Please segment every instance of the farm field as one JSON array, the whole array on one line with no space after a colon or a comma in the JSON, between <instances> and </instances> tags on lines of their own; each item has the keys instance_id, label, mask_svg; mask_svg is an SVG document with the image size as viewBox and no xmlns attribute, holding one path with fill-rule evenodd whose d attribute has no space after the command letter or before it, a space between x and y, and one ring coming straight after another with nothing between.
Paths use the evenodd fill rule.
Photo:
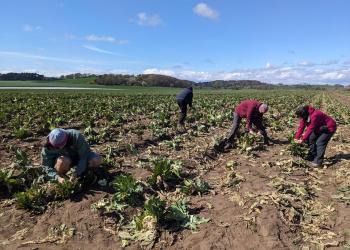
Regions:
<instances>
[{"instance_id":1,"label":"farm field","mask_svg":"<svg viewBox=\"0 0 350 250\"><path fill-rule=\"evenodd\" d=\"M125 87L125 91L116 92L70 91L0 91L0 249L190 249L350 249L350 131L350 96L342 92L329 92L298 90L281 91L231 90L194 90L194 109L188 113L185 132L177 132L178 107L175 101L175 95L180 89L162 88L141 88ZM91 145L93 150L103 156L103 167L95 172L89 172L80 180L67 181L64 185L45 182L40 164L41 146L50 130L57 127L79 129ZM303 158L305 150L290 142L299 120L293 115L296 107L309 103L331 115L338 122L338 128L327 149L325 162L323 168L311 168ZM246 98L256 98L269 104L271 110L263 116L274 145L264 146L260 137L243 134L233 149L222 149L219 145L223 137L229 132L234 106Z\"/></svg>"},{"instance_id":2,"label":"farm field","mask_svg":"<svg viewBox=\"0 0 350 250\"><path fill-rule=\"evenodd\" d=\"M42 81L44 80L36 80L38 81L33 80L19 81L20 80L14 81L8 81L0 80L0 86L60 86L79 85L83 85L90 86L95 84L92 84L95 77L83 77L85 78L70 79L50 80Z\"/></svg>"}]
</instances>

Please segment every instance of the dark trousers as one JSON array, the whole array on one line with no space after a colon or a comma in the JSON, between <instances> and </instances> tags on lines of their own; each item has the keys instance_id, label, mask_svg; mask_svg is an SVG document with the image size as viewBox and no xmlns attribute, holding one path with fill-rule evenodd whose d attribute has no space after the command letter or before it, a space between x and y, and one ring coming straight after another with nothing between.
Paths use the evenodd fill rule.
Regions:
<instances>
[{"instance_id":1,"label":"dark trousers","mask_svg":"<svg viewBox=\"0 0 350 250\"><path fill-rule=\"evenodd\" d=\"M239 117L239 115L235 112L234 111L233 117L233 121L232 125L231 130L227 137L227 141L232 143L236 135L238 134L240 122L241 122L241 117Z\"/></svg>"},{"instance_id":2,"label":"dark trousers","mask_svg":"<svg viewBox=\"0 0 350 250\"><path fill-rule=\"evenodd\" d=\"M322 164L327 145L334 133L324 132L323 133L317 134L313 132L310 136L308 140L308 144L310 148L309 155L309 159L314 161L313 162L316 164Z\"/></svg>"},{"instance_id":3,"label":"dark trousers","mask_svg":"<svg viewBox=\"0 0 350 250\"><path fill-rule=\"evenodd\" d=\"M239 137L239 126L241 121L241 117L235 112L234 111L233 117L233 121L232 125L231 130L227 138L227 141L231 143L233 142L236 135ZM269 139L265 130L261 130L261 133L264 138L264 143L268 143L268 141Z\"/></svg>"},{"instance_id":4,"label":"dark trousers","mask_svg":"<svg viewBox=\"0 0 350 250\"><path fill-rule=\"evenodd\" d=\"M180 111L179 124L184 125L184 121L186 117L187 113L187 103L184 103L184 100L177 100L177 102L180 108Z\"/></svg>"}]
</instances>

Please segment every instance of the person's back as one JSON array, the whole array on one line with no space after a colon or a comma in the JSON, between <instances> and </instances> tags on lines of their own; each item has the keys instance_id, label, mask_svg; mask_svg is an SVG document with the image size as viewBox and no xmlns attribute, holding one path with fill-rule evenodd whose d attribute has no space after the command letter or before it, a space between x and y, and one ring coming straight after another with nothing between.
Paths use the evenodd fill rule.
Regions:
<instances>
[{"instance_id":1,"label":"person's back","mask_svg":"<svg viewBox=\"0 0 350 250\"><path fill-rule=\"evenodd\" d=\"M336 128L336 123L334 119L326 114L320 110L316 109L311 106L309 106L309 111L311 120L314 124L316 132L319 132L320 127L325 126L328 128L329 132L335 132Z\"/></svg>"},{"instance_id":2,"label":"person's back","mask_svg":"<svg viewBox=\"0 0 350 250\"><path fill-rule=\"evenodd\" d=\"M80 147L84 145L86 147L90 150L88 145L85 141L84 137L83 136L80 132L79 130L71 129L66 129L65 131L67 135L67 141L64 147L58 149L49 144L48 144L43 148L43 152L50 153L58 154L59 153L66 153L66 152L79 154L78 153Z\"/></svg>"},{"instance_id":3,"label":"person's back","mask_svg":"<svg viewBox=\"0 0 350 250\"><path fill-rule=\"evenodd\" d=\"M176 98L178 101L182 101L185 104L191 104L192 102L193 94L193 90L191 86L190 88L186 88L181 91L176 97Z\"/></svg>"},{"instance_id":4,"label":"person's back","mask_svg":"<svg viewBox=\"0 0 350 250\"><path fill-rule=\"evenodd\" d=\"M264 143L268 145L270 140L267 135L265 127L263 124L263 120L262 118L264 113L268 112L268 105L253 99L249 99L243 101L236 106L235 111L233 115L233 119L231 131L227 137L227 142L232 143L235 136L238 132L239 126L242 118L246 118L246 131L249 131L251 133L255 133L256 129L264 138ZM254 130L252 127L253 124L256 128Z\"/></svg>"},{"instance_id":5,"label":"person's back","mask_svg":"<svg viewBox=\"0 0 350 250\"><path fill-rule=\"evenodd\" d=\"M247 118L248 115L255 110L257 114L261 114L258 111L258 109L261 104L261 103L257 101L252 99L242 101L235 109L235 112L242 118Z\"/></svg>"}]
</instances>

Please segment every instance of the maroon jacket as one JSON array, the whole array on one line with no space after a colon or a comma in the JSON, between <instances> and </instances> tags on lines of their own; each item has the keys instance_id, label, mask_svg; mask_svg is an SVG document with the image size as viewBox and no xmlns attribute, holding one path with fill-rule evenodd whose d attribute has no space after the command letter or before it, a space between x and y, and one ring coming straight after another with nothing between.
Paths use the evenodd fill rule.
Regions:
<instances>
[{"instance_id":1,"label":"maroon jacket","mask_svg":"<svg viewBox=\"0 0 350 250\"><path fill-rule=\"evenodd\" d=\"M240 118L245 118L247 119L246 123L246 127L247 129L251 129L253 124L260 130L265 130L265 128L263 125L262 120L263 114L259 112L259 107L262 103L259 102L255 100L245 100L240 103L235 109L235 113L237 113L238 114Z\"/></svg>"},{"instance_id":2,"label":"maroon jacket","mask_svg":"<svg viewBox=\"0 0 350 250\"><path fill-rule=\"evenodd\" d=\"M309 122L305 121L304 119L300 119L299 122L299 127L295 136L295 139L300 139L301 136L306 126L307 126L307 129L302 138L303 142L307 141L312 132L319 133L323 132L322 131L321 127L325 127L325 125L330 133L334 133L336 130L336 126L337 128L336 122L332 118L321 111L312 107L313 106L308 106L309 118Z\"/></svg>"}]
</instances>

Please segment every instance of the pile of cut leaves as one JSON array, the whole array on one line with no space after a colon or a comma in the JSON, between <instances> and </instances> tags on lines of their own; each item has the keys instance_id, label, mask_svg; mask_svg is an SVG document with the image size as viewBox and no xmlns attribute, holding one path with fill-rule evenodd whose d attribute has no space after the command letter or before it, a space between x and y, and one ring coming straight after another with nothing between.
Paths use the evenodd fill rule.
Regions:
<instances>
[{"instance_id":1,"label":"pile of cut leaves","mask_svg":"<svg viewBox=\"0 0 350 250\"><path fill-rule=\"evenodd\" d=\"M271 180L270 185L275 191L256 194L252 194L248 193L245 198L245 204L249 204L248 211L242 218L251 223L255 223L256 219L259 215L261 210L268 204L275 205L280 213L280 217L285 224L290 228L290 230L297 233L297 237L292 241L297 245L304 249L323 249L327 246L335 246L339 244L337 240L337 234L331 231L327 225L327 221L335 210L330 204L324 204L315 200L317 188L319 190L319 182L313 179L311 174L307 181L299 183L288 180L282 177L276 177Z\"/></svg>"}]
</instances>

